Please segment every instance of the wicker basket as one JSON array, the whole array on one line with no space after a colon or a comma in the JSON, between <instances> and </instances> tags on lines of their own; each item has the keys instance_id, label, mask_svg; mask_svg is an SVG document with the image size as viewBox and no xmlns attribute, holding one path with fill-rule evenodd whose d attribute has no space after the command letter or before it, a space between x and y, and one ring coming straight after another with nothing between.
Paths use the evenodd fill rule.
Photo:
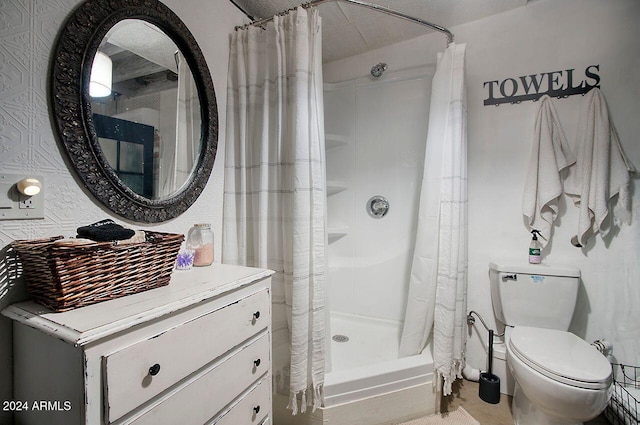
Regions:
<instances>
[{"instance_id":1,"label":"wicker basket","mask_svg":"<svg viewBox=\"0 0 640 425\"><path fill-rule=\"evenodd\" d=\"M146 242L118 245L107 242L94 243L86 245L58 245L54 243L63 236L32 240L15 240L12 246L20 259L28 290L33 299L55 311L61 312L168 285L176 257L184 237L182 234L174 234L146 231Z\"/></svg>"}]
</instances>

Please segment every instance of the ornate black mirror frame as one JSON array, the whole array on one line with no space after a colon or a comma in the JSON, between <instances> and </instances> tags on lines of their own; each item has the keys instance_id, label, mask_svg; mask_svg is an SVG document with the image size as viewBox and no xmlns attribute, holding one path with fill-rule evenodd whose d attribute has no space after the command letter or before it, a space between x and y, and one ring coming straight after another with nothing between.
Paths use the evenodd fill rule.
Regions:
<instances>
[{"instance_id":1,"label":"ornate black mirror frame","mask_svg":"<svg viewBox=\"0 0 640 425\"><path fill-rule=\"evenodd\" d=\"M165 221L178 216L191 206L200 195L209 178L216 155L218 134L218 116L214 86L205 58L191 33L175 13L157 0L87 0L74 11L63 27L56 44L51 71L50 96L54 124L58 138L83 185L103 204L111 211L125 218L138 222L153 223ZM140 19L155 25L173 40L186 59L195 80L201 107L201 129L200 154L191 177L178 192L165 199L154 200L146 198L134 192L121 181L109 165L101 150L93 123L88 85L92 61L102 40L113 26L123 19Z\"/></svg>"}]
</instances>

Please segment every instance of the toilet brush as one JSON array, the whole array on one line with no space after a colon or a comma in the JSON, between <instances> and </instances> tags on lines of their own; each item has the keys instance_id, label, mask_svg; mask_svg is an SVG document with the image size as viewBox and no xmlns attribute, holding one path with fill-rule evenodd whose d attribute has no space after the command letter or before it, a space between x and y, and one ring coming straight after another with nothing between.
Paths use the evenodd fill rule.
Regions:
<instances>
[{"instance_id":1,"label":"toilet brush","mask_svg":"<svg viewBox=\"0 0 640 425\"><path fill-rule=\"evenodd\" d=\"M479 397L484 401L488 403L495 404L499 403L500 399L500 378L492 373L493 347L493 341L494 331L489 328L488 355L488 371L480 374L479 385Z\"/></svg>"}]
</instances>

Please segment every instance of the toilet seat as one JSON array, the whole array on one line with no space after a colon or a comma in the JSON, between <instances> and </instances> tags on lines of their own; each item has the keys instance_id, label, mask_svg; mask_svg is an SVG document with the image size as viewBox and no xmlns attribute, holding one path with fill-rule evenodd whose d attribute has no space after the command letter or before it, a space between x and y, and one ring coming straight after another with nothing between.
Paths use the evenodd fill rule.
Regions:
<instances>
[{"instance_id":1,"label":"toilet seat","mask_svg":"<svg viewBox=\"0 0 640 425\"><path fill-rule=\"evenodd\" d=\"M607 388L611 383L611 366L604 356L594 347L572 333L549 329L519 326L512 329L508 345L511 352L531 368L553 380L573 386L588 389L600 389Z\"/></svg>"}]
</instances>

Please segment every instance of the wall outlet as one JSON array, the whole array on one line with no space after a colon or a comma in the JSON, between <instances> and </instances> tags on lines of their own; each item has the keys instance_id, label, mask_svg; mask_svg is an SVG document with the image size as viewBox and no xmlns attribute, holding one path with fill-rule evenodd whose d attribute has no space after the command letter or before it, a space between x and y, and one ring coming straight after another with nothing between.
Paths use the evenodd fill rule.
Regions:
<instances>
[{"instance_id":1,"label":"wall outlet","mask_svg":"<svg viewBox=\"0 0 640 425\"><path fill-rule=\"evenodd\" d=\"M35 203L32 197L20 194L19 207L19 209L35 209L36 207Z\"/></svg>"},{"instance_id":2,"label":"wall outlet","mask_svg":"<svg viewBox=\"0 0 640 425\"><path fill-rule=\"evenodd\" d=\"M44 219L44 196L45 184L43 176L11 174L0 173L0 220ZM20 193L17 189L16 184L21 180L27 177L37 178L42 184L41 192L33 196L27 196Z\"/></svg>"}]
</instances>

